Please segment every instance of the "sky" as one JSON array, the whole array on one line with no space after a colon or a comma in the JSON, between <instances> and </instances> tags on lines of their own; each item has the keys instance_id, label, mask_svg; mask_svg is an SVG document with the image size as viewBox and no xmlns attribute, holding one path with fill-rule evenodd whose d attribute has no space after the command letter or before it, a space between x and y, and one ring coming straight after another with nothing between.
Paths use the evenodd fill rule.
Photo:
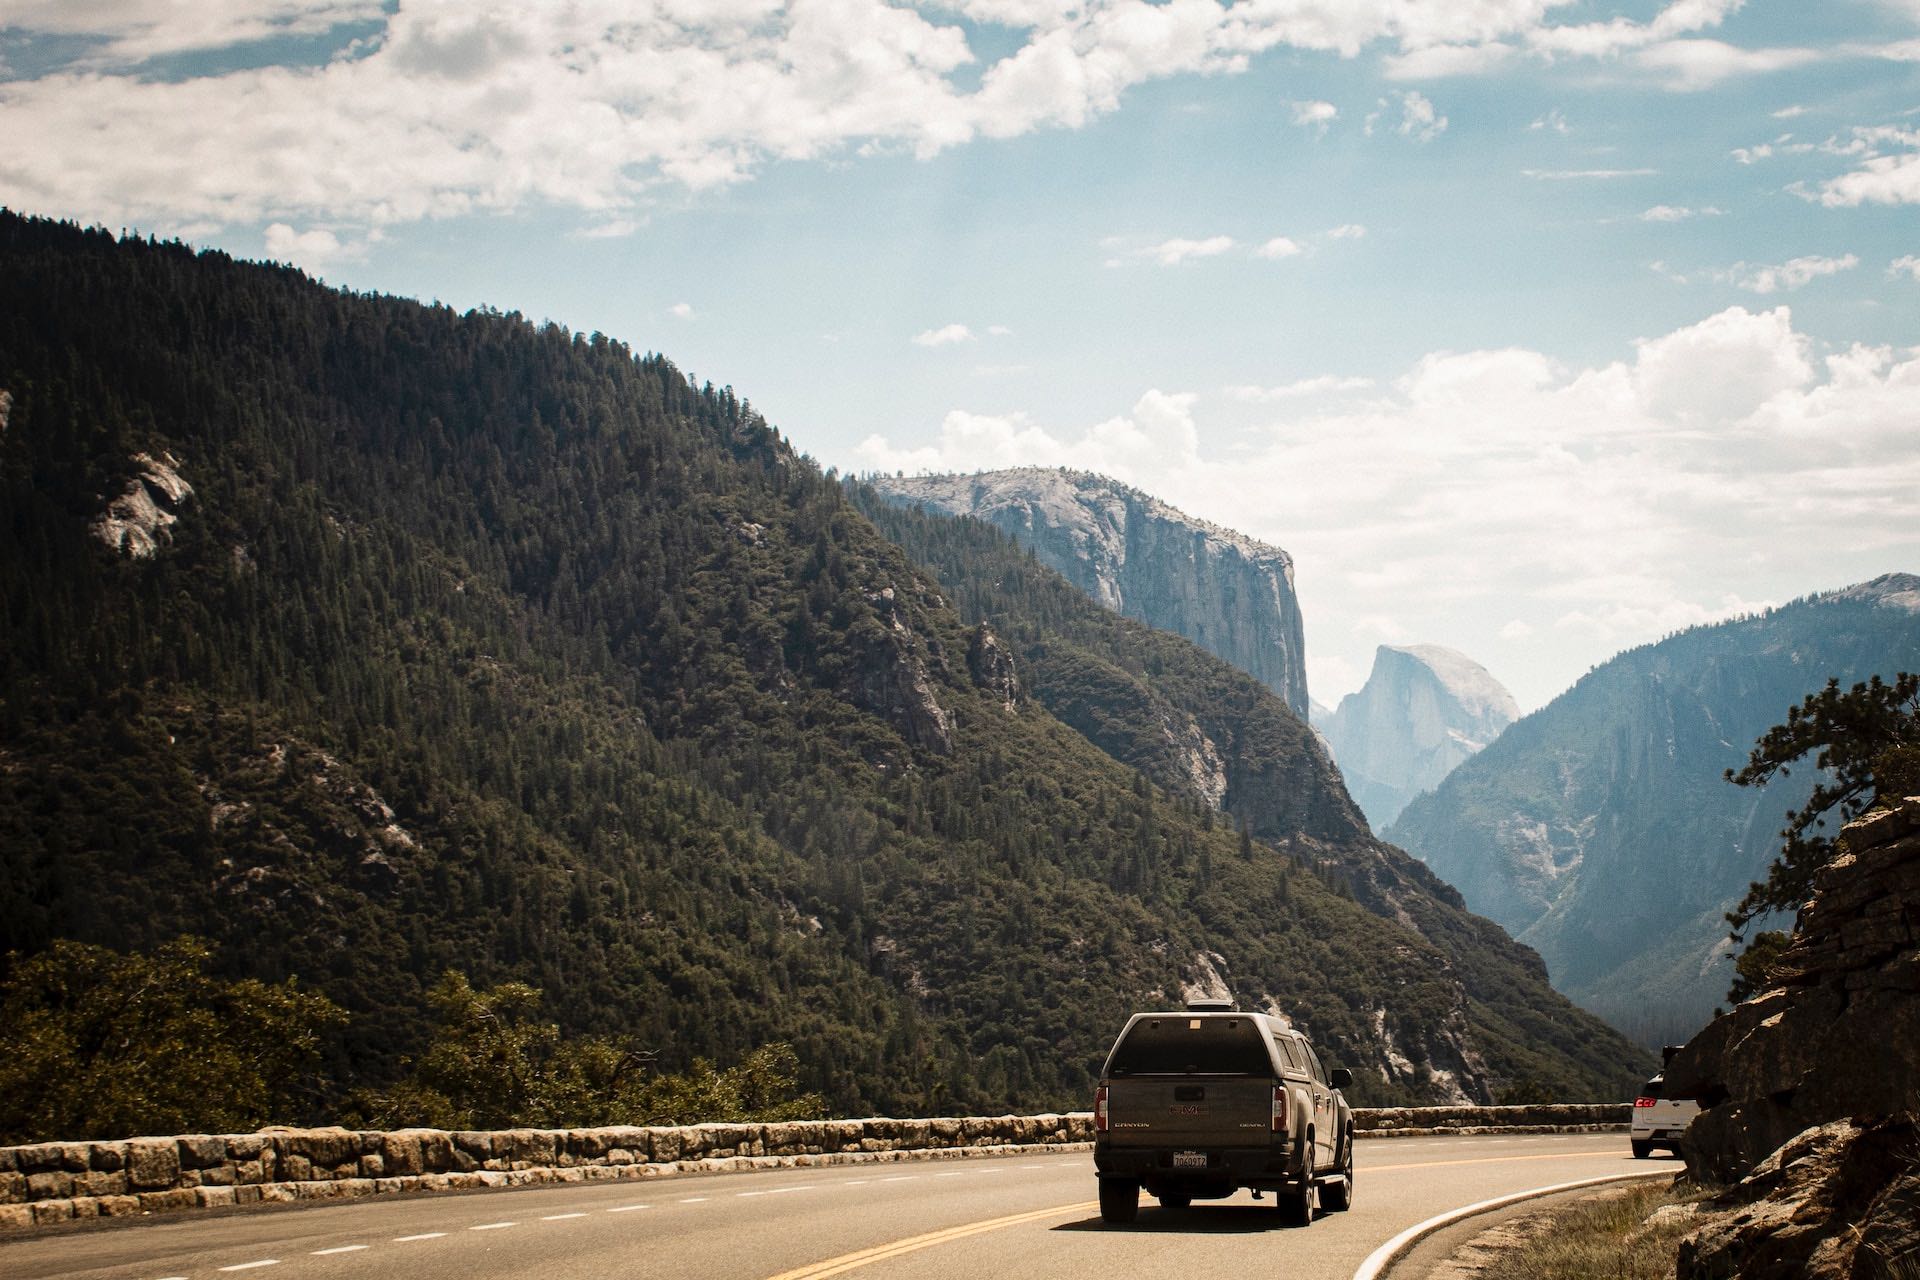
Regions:
<instances>
[{"instance_id":1,"label":"sky","mask_svg":"<svg viewBox=\"0 0 1920 1280\"><path fill-rule=\"evenodd\" d=\"M1888 572L1920 567L1920 0L1691 0L1624 4L1524 0L976 0L767 4L738 0L0 0L0 204L292 264L338 286L512 312L616 337L742 395L820 464L858 473L1059 465L1100 471L1291 553L1304 612L1311 693L1328 706L1364 682L1377 644L1448 644L1481 662L1532 710L1624 647Z\"/></svg>"}]
</instances>

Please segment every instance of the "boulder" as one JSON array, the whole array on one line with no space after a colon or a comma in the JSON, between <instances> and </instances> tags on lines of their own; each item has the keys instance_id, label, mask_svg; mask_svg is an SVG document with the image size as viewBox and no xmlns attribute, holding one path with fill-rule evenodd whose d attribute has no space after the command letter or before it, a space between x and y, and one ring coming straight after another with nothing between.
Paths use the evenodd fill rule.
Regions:
<instances>
[{"instance_id":1,"label":"boulder","mask_svg":"<svg viewBox=\"0 0 1920 1280\"><path fill-rule=\"evenodd\" d=\"M1706 1223L1681 1239L1675 1280L1715 1280L1734 1275L1746 1280L1884 1280L1920 1271L1920 1125L1911 1113L1863 1124L1839 1121L1807 1130L1782 1145L1708 1209Z\"/></svg>"},{"instance_id":2,"label":"boulder","mask_svg":"<svg viewBox=\"0 0 1920 1280\"><path fill-rule=\"evenodd\" d=\"M1699 1098L1704 1109L1688 1130L1684 1153L1693 1177L1715 1183L1737 1182L1801 1131L1835 1121L1920 1110L1920 977L1920 798L1916 796L1843 828L1840 855L1818 875L1791 945L1772 972L1772 987L1712 1023L1675 1055L1665 1071L1668 1095Z\"/></svg>"}]
</instances>

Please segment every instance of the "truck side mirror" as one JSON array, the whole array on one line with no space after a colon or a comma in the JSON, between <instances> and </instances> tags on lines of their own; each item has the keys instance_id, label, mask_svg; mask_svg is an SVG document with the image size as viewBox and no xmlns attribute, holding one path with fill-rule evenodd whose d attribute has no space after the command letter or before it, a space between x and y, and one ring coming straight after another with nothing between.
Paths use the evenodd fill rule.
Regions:
<instances>
[{"instance_id":1,"label":"truck side mirror","mask_svg":"<svg viewBox=\"0 0 1920 1280\"><path fill-rule=\"evenodd\" d=\"M1331 1086L1336 1089L1344 1089L1351 1086L1353 1079L1353 1075L1349 1069L1342 1067L1333 1068L1329 1077Z\"/></svg>"}]
</instances>

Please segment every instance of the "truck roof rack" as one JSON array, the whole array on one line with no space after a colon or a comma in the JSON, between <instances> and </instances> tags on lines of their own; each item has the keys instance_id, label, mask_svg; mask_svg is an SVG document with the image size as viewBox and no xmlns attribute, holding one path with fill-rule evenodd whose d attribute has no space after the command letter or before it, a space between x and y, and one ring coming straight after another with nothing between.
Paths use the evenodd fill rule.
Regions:
<instances>
[{"instance_id":1,"label":"truck roof rack","mask_svg":"<svg viewBox=\"0 0 1920 1280\"><path fill-rule=\"evenodd\" d=\"M1187 1000L1185 1006L1189 1012L1230 1012L1237 1011L1237 1003L1232 997L1201 997Z\"/></svg>"}]
</instances>

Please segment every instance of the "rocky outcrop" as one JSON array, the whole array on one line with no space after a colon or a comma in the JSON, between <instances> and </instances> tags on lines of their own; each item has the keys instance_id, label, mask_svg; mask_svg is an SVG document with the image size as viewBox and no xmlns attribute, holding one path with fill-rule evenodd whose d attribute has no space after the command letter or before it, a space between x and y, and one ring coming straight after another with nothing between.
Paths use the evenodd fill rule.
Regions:
<instances>
[{"instance_id":1,"label":"rocky outcrop","mask_svg":"<svg viewBox=\"0 0 1920 1280\"><path fill-rule=\"evenodd\" d=\"M1557 989L1648 1045L1679 1043L1707 1024L1733 978L1724 917L1776 855L1783 814L1805 802L1816 772L1808 767L1760 788L1730 786L1724 772L1743 766L1756 740L1831 677L1850 683L1911 668L1920 649L1920 616L1904 603L1920 596L1920 576L1891 575L1753 616L1693 629L1618 656L1594 670L1546 707L1513 724L1483 751L1458 766L1435 790L1412 801L1383 837L1415 854L1464 895L1469 909L1489 917L1544 958Z\"/></svg>"},{"instance_id":2,"label":"rocky outcrop","mask_svg":"<svg viewBox=\"0 0 1920 1280\"><path fill-rule=\"evenodd\" d=\"M847 692L854 704L887 720L910 745L942 755L953 751L953 724L951 714L939 703L928 665L928 645L909 623L895 589L888 585L866 595L878 624L865 620L848 631L849 646L856 657Z\"/></svg>"},{"instance_id":3,"label":"rocky outcrop","mask_svg":"<svg viewBox=\"0 0 1920 1280\"><path fill-rule=\"evenodd\" d=\"M1780 1147L1729 1192L1704 1209L1705 1223L1680 1240L1675 1280L1718 1280L1735 1275L1745 1280L1893 1280L1920 1272L1920 1124L1908 1113L1861 1124L1844 1120L1806 1130Z\"/></svg>"},{"instance_id":4,"label":"rocky outcrop","mask_svg":"<svg viewBox=\"0 0 1920 1280\"><path fill-rule=\"evenodd\" d=\"M1287 552L1190 517L1146 494L1092 473L1034 468L967 475L871 478L872 488L891 502L981 519L1001 529L1103 605L1153 627L1178 633L1254 676L1280 695L1299 718L1308 717L1302 621Z\"/></svg>"},{"instance_id":5,"label":"rocky outcrop","mask_svg":"<svg viewBox=\"0 0 1920 1280\"><path fill-rule=\"evenodd\" d=\"M1669 1095L1699 1097L1704 1107L1688 1130L1685 1153L1694 1176L1715 1182L1737 1181L1803 1130L1843 1119L1920 1111L1920 905L1920 796L1851 823L1841 833L1842 852L1816 877L1816 895L1804 910L1792 943L1770 974L1770 988L1712 1023L1678 1052L1666 1068Z\"/></svg>"},{"instance_id":6,"label":"rocky outcrop","mask_svg":"<svg viewBox=\"0 0 1920 1280\"><path fill-rule=\"evenodd\" d=\"M1009 712L1016 711L1024 700L1013 655L984 621L974 627L969 638L968 666L975 685L989 693Z\"/></svg>"},{"instance_id":7,"label":"rocky outcrop","mask_svg":"<svg viewBox=\"0 0 1920 1280\"><path fill-rule=\"evenodd\" d=\"M1382 646L1377 649L1372 672L1363 688L1341 700L1338 709L1316 722L1331 746L1350 792L1376 830L1384 830L1414 797L1436 786L1458 765L1484 748L1520 715L1510 692L1478 663L1458 652L1438 645Z\"/></svg>"},{"instance_id":8,"label":"rocky outcrop","mask_svg":"<svg viewBox=\"0 0 1920 1280\"><path fill-rule=\"evenodd\" d=\"M132 459L139 469L122 494L112 500L90 527L94 536L111 548L137 559L150 558L171 539L171 527L177 523L179 508L194 495L192 488L178 473L179 462L170 454L163 452L158 460L143 452Z\"/></svg>"}]
</instances>

